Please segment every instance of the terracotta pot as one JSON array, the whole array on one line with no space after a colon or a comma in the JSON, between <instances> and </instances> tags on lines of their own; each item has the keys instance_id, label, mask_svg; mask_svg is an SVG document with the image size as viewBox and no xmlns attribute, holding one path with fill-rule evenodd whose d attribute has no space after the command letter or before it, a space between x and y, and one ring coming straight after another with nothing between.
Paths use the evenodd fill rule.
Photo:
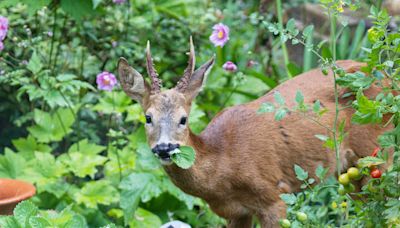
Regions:
<instances>
[{"instance_id":1,"label":"terracotta pot","mask_svg":"<svg viewBox=\"0 0 400 228\"><path fill-rule=\"evenodd\" d=\"M31 197L35 194L36 190L34 186L31 184L23 181L10 179L4 179L0 178L0 215L11 215L13 212L13 210L18 203Z\"/></svg>"}]
</instances>

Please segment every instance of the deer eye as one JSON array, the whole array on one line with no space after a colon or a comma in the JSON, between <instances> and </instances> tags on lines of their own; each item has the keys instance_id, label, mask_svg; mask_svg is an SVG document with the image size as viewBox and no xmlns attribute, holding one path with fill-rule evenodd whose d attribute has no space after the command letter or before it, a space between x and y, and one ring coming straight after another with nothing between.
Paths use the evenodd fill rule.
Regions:
<instances>
[{"instance_id":1,"label":"deer eye","mask_svg":"<svg viewBox=\"0 0 400 228\"><path fill-rule=\"evenodd\" d=\"M185 125L187 120L187 117L182 117L180 121L181 126L182 125Z\"/></svg>"},{"instance_id":2,"label":"deer eye","mask_svg":"<svg viewBox=\"0 0 400 228\"><path fill-rule=\"evenodd\" d=\"M146 124L148 124L152 123L152 119L150 115L147 115L145 116L146 120Z\"/></svg>"}]
</instances>

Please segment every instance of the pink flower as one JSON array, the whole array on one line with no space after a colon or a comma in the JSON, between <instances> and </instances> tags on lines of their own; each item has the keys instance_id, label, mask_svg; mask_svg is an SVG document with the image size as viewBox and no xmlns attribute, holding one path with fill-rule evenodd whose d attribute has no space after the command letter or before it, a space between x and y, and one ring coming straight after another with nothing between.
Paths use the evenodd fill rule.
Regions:
<instances>
[{"instance_id":1,"label":"pink flower","mask_svg":"<svg viewBox=\"0 0 400 228\"><path fill-rule=\"evenodd\" d=\"M229 39L229 27L221 23L220 23L213 26L213 31L209 38L212 43L216 46L218 46L223 47L225 44Z\"/></svg>"},{"instance_id":2,"label":"pink flower","mask_svg":"<svg viewBox=\"0 0 400 228\"><path fill-rule=\"evenodd\" d=\"M122 4L126 2L126 0L113 0L113 3L118 4Z\"/></svg>"},{"instance_id":3,"label":"pink flower","mask_svg":"<svg viewBox=\"0 0 400 228\"><path fill-rule=\"evenodd\" d=\"M117 84L117 80L114 74L107 72L103 72L99 74L98 73L96 80L97 86L98 84L98 89L107 91L111 91L116 85Z\"/></svg>"},{"instance_id":4,"label":"pink flower","mask_svg":"<svg viewBox=\"0 0 400 228\"><path fill-rule=\"evenodd\" d=\"M231 72L235 72L237 70L237 66L232 62L231 61L227 61L224 65L223 63L223 66L222 66L224 70Z\"/></svg>"},{"instance_id":5,"label":"pink flower","mask_svg":"<svg viewBox=\"0 0 400 228\"><path fill-rule=\"evenodd\" d=\"M8 30L8 19L2 16L0 16L0 41L4 40L7 34Z\"/></svg>"},{"instance_id":6,"label":"pink flower","mask_svg":"<svg viewBox=\"0 0 400 228\"><path fill-rule=\"evenodd\" d=\"M2 42L0 40L0 50L1 52L4 48L4 46Z\"/></svg>"}]
</instances>

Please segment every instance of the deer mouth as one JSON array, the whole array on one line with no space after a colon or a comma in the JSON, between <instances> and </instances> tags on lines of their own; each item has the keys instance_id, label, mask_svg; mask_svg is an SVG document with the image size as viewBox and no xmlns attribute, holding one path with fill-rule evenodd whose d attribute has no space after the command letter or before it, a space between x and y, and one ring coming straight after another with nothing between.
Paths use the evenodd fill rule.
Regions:
<instances>
[{"instance_id":1,"label":"deer mouth","mask_svg":"<svg viewBox=\"0 0 400 228\"><path fill-rule=\"evenodd\" d=\"M160 161L162 165L168 165L172 163L172 161L169 153L165 154L161 154L163 155L157 154L154 155L160 160Z\"/></svg>"}]
</instances>

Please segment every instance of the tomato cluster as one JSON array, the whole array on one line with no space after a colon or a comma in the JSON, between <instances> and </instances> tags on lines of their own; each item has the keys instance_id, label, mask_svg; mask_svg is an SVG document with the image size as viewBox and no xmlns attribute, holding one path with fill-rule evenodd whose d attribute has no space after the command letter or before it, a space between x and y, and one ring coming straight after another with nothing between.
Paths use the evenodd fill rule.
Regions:
<instances>
[{"instance_id":1,"label":"tomato cluster","mask_svg":"<svg viewBox=\"0 0 400 228\"><path fill-rule=\"evenodd\" d=\"M306 213L302 212L297 212L296 215L296 219L302 223L305 223L308 219L308 217ZM286 219L281 219L279 222L281 227L286 228L287 228L291 227L291 223L290 220Z\"/></svg>"},{"instance_id":2,"label":"tomato cluster","mask_svg":"<svg viewBox=\"0 0 400 228\"><path fill-rule=\"evenodd\" d=\"M338 193L341 195L345 195L346 193L350 193L354 191L355 191L355 187L351 182L351 180L359 180L361 177L359 169L355 168L356 167L352 167L348 169L346 173L342 174L338 177L338 180L340 184L338 189Z\"/></svg>"},{"instance_id":3,"label":"tomato cluster","mask_svg":"<svg viewBox=\"0 0 400 228\"><path fill-rule=\"evenodd\" d=\"M351 180L359 180L362 178L362 174L359 169L355 167L352 167L348 169L346 173L341 174L338 178L338 180L340 184L338 189L338 193L341 195L345 195L346 193L350 193L354 191L355 190L355 186L351 183ZM368 167L370 175L373 178L379 178L382 176L382 172L375 165L371 165L373 166ZM375 148L375 149L371 155L373 157L377 157L379 150L380 152L380 148Z\"/></svg>"}]
</instances>

